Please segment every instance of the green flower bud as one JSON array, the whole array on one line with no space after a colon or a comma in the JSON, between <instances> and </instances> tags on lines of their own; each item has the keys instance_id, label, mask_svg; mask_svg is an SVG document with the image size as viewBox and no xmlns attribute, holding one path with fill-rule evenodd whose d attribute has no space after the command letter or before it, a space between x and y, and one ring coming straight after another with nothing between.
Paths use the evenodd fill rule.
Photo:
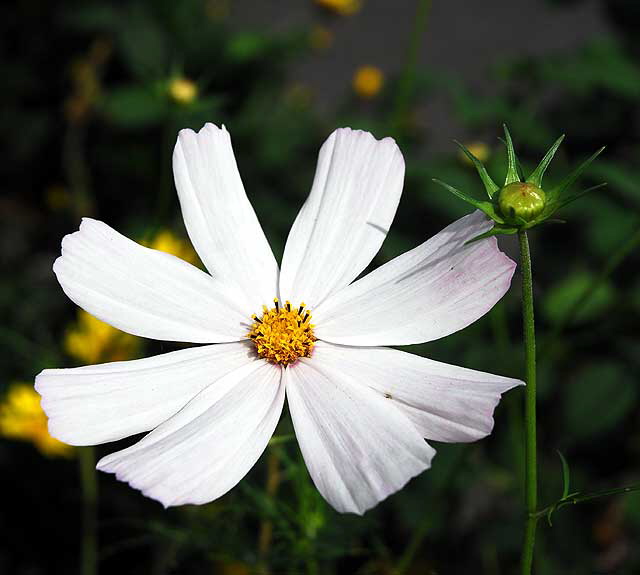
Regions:
<instances>
[{"instance_id":1,"label":"green flower bud","mask_svg":"<svg viewBox=\"0 0 640 575\"><path fill-rule=\"evenodd\" d=\"M542 189L530 183L524 182L513 182L500 189L498 198L499 208L506 219L520 218L526 222L533 221L544 209L546 201L546 194Z\"/></svg>"},{"instance_id":2,"label":"green flower bud","mask_svg":"<svg viewBox=\"0 0 640 575\"><path fill-rule=\"evenodd\" d=\"M501 187L493 181L480 159L464 146L456 142L466 157L475 167L486 190L488 200L478 199L439 180L433 180L459 198L480 210L495 223L493 228L469 241L474 241L496 235L507 235L535 227L545 222L552 222L551 217L556 211L590 191L600 188L606 184L599 184L581 192L569 193L569 189L590 164L600 155L604 148L600 148L569 174L556 186L547 188L547 193L542 188L542 179L550 163L563 140L564 136L559 137L550 148L535 169L525 180L518 169L518 162L510 133L505 124L504 128L507 153L507 168L503 186Z\"/></svg>"}]
</instances>

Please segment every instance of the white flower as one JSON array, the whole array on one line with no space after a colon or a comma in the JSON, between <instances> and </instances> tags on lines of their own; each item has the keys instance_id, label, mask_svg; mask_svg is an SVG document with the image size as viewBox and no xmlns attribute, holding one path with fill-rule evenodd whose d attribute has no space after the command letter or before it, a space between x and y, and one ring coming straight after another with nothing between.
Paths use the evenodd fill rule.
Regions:
<instances>
[{"instance_id":1,"label":"white flower","mask_svg":"<svg viewBox=\"0 0 640 575\"><path fill-rule=\"evenodd\" d=\"M171 255L140 246L98 220L84 219L78 231L65 237L54 270L66 294L89 313L123 331L153 339L209 344L138 360L67 369L46 369L36 378L52 436L72 445L98 444L153 430L133 446L103 458L97 465L167 506L210 502L233 488L257 461L277 426L286 396L300 448L316 487L337 511L363 513L430 466L435 451L423 438L447 442L470 442L488 435L493 427L493 411L502 393L522 382L449 365L382 346L414 344L434 340L460 330L485 314L507 291L516 265L497 249L495 237L466 245L466 241L487 230L491 224L480 212L465 216L422 244L354 282L379 250L393 219L401 195L404 173L403 157L393 139L378 141L369 133L340 128L323 144L311 193L292 225L280 270L243 188L227 131L208 123L200 132L180 131L173 158L175 181L188 234L210 275Z\"/></svg>"}]
</instances>

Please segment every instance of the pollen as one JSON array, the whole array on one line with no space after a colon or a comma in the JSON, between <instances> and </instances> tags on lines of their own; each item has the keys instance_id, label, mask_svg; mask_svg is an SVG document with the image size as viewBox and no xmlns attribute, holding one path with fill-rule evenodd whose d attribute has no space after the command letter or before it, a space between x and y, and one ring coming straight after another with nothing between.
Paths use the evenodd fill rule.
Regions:
<instances>
[{"instance_id":1,"label":"pollen","mask_svg":"<svg viewBox=\"0 0 640 575\"><path fill-rule=\"evenodd\" d=\"M276 297L273 308L269 309L264 305L262 316L252 315L253 323L248 336L254 343L259 356L271 362L286 366L294 362L301 357L310 357L317 338L313 334L314 326L311 322L311 315L303 302L297 307L292 307L288 300L282 307Z\"/></svg>"}]
</instances>

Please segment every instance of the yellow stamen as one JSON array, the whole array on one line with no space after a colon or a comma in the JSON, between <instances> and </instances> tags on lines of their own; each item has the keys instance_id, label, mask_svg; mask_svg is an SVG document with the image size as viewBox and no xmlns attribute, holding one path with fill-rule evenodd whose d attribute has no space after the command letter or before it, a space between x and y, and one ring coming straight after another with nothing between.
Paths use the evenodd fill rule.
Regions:
<instances>
[{"instance_id":1,"label":"yellow stamen","mask_svg":"<svg viewBox=\"0 0 640 575\"><path fill-rule=\"evenodd\" d=\"M310 357L317 338L313 334L314 326L311 322L311 315L303 302L299 307L292 307L290 302L286 301L284 306L280 305L279 301L276 297L274 301L275 307L268 309L263 305L263 315L259 318L255 314L251 316L254 321L248 336L254 342L259 356L271 362L286 366L294 362L301 357Z\"/></svg>"}]
</instances>

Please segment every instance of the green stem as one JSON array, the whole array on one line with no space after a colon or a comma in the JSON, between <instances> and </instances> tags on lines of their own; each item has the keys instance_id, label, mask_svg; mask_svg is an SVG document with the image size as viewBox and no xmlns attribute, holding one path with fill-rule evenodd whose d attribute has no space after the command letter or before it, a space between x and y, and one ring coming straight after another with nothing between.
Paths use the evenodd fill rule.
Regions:
<instances>
[{"instance_id":1,"label":"green stem","mask_svg":"<svg viewBox=\"0 0 640 575\"><path fill-rule=\"evenodd\" d=\"M415 80L418 56L421 40L427 26L429 13L431 6L431 0L419 0L405 66L398 84L398 89L396 94L391 122L391 133L400 136L405 125L407 109L408 108Z\"/></svg>"},{"instance_id":2,"label":"green stem","mask_svg":"<svg viewBox=\"0 0 640 575\"><path fill-rule=\"evenodd\" d=\"M520 230L518 234L521 258L522 280L522 309L525 352L525 377L526 381L525 396L525 489L526 515L525 534L522 553L522 575L530 575L532 566L537 520L537 476L536 433L536 360L532 270L530 250L526 231Z\"/></svg>"},{"instance_id":3,"label":"green stem","mask_svg":"<svg viewBox=\"0 0 640 575\"><path fill-rule=\"evenodd\" d=\"M83 511L82 536L81 575L97 575L98 571L97 558L97 503L98 499L94 447L83 447L78 449L79 458Z\"/></svg>"},{"instance_id":4,"label":"green stem","mask_svg":"<svg viewBox=\"0 0 640 575\"><path fill-rule=\"evenodd\" d=\"M419 526L415 529L409 542L406 548L402 554L398 562L394 571L393 570L394 575L404 575L411 565L425 538L433 527L434 523L432 516L427 514Z\"/></svg>"}]
</instances>

